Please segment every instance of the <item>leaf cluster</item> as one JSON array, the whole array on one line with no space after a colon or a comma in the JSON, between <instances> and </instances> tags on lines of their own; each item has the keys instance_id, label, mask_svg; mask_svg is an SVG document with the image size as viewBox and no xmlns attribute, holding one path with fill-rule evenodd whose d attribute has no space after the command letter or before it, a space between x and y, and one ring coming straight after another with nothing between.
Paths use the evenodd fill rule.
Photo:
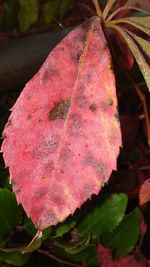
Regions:
<instances>
[{"instance_id":1,"label":"leaf cluster","mask_svg":"<svg viewBox=\"0 0 150 267\"><path fill-rule=\"evenodd\" d=\"M150 91L150 70L149 65L146 60L145 56L149 58L150 56L150 44L148 40L150 33L150 14L146 11L128 4L128 0L125 5L117 9L114 9L115 5L118 2L115 0L108 0L103 11L101 11L99 4L97 0L93 0L95 5L98 16L100 16L104 24L104 28L109 28L118 33L119 35L128 46L130 49L135 59L148 87ZM144 38L143 36L144 33Z\"/></svg>"},{"instance_id":2,"label":"leaf cluster","mask_svg":"<svg viewBox=\"0 0 150 267\"><path fill-rule=\"evenodd\" d=\"M126 209L128 200L126 195L124 193L105 195L102 194L101 199L97 199L97 204L93 203L90 208L89 202L73 215L69 217L64 223L61 223L54 227L50 227L42 232L36 230L31 220L26 217L21 207L17 205L14 194L11 192L9 184L5 184L5 187L0 189L0 261L3 266L4 262L8 266L20 266L30 262L32 258L32 252L36 251L43 254L47 253L51 259L54 254L56 258L60 262L62 257L65 262L81 263L85 259L90 267L97 265L97 247L100 242L104 245L113 249L115 258L117 258L132 251L138 240L140 232L140 228L141 214L138 208L134 209L131 213L126 214ZM24 236L28 239L23 243L20 238L19 241L16 245L13 240L18 235Z\"/></svg>"}]
</instances>

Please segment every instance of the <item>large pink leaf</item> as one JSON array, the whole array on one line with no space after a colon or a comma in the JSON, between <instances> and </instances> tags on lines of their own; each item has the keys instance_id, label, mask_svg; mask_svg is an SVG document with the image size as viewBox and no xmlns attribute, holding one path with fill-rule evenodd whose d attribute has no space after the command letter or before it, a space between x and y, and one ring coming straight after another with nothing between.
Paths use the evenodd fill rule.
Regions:
<instances>
[{"instance_id":1,"label":"large pink leaf","mask_svg":"<svg viewBox=\"0 0 150 267\"><path fill-rule=\"evenodd\" d=\"M51 225L54 225L63 220L77 208L93 194L98 194L102 186L109 178L112 171L116 169L116 160L121 142L120 126L117 116L117 104L114 75L111 66L111 60L109 51L105 37L101 28L100 19L97 17L93 17L68 34L54 50L49 55L47 59L39 71L26 86L12 109L12 113L4 130L4 141L2 147L6 166L9 166L10 174L13 186L18 202L22 204L28 216L30 216L37 228L41 230Z\"/></svg>"}]
</instances>

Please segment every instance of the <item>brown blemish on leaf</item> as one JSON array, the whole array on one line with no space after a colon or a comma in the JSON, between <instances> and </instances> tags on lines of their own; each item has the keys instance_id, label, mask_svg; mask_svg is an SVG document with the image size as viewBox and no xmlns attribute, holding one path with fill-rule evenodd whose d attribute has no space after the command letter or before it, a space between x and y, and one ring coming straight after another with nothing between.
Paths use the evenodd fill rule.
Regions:
<instances>
[{"instance_id":1,"label":"brown blemish on leaf","mask_svg":"<svg viewBox=\"0 0 150 267\"><path fill-rule=\"evenodd\" d=\"M56 149L58 145L58 140L57 136L50 136L49 140L48 141L44 141L42 142L37 146L35 148L33 152L33 156L38 159L39 159L49 156L49 154L54 152Z\"/></svg>"},{"instance_id":2,"label":"brown blemish on leaf","mask_svg":"<svg viewBox=\"0 0 150 267\"><path fill-rule=\"evenodd\" d=\"M110 60L109 69L112 74L114 71L112 60L111 58Z\"/></svg>"},{"instance_id":3,"label":"brown blemish on leaf","mask_svg":"<svg viewBox=\"0 0 150 267\"><path fill-rule=\"evenodd\" d=\"M41 179L42 180L46 180L48 178L46 176L42 176Z\"/></svg>"},{"instance_id":4,"label":"brown blemish on leaf","mask_svg":"<svg viewBox=\"0 0 150 267\"><path fill-rule=\"evenodd\" d=\"M69 158L73 156L73 152L71 150L68 145L65 145L62 150L62 157L64 161L65 159L65 161L69 159Z\"/></svg>"},{"instance_id":5,"label":"brown blemish on leaf","mask_svg":"<svg viewBox=\"0 0 150 267\"><path fill-rule=\"evenodd\" d=\"M32 98L32 96L31 95L27 95L27 97L26 97L28 100Z\"/></svg>"},{"instance_id":6,"label":"brown blemish on leaf","mask_svg":"<svg viewBox=\"0 0 150 267\"><path fill-rule=\"evenodd\" d=\"M85 157L84 164L92 167L93 167L96 171L99 176L100 174L100 176L105 178L105 172L106 174L104 163L100 160L95 159L94 156L90 153Z\"/></svg>"},{"instance_id":7,"label":"brown blemish on leaf","mask_svg":"<svg viewBox=\"0 0 150 267\"><path fill-rule=\"evenodd\" d=\"M36 192L35 190L35 197L38 198L42 198L46 193L47 189L48 188L44 186L42 187L41 185L40 190L39 188ZM44 180L45 179L44 175L42 178L41 176L41 180ZM34 200L33 199L33 201L34 201Z\"/></svg>"},{"instance_id":8,"label":"brown blemish on leaf","mask_svg":"<svg viewBox=\"0 0 150 267\"><path fill-rule=\"evenodd\" d=\"M69 130L71 135L79 137L79 135L82 135L82 120L80 115L76 113L75 113L71 115L70 118L71 123L70 128Z\"/></svg>"},{"instance_id":9,"label":"brown blemish on leaf","mask_svg":"<svg viewBox=\"0 0 150 267\"><path fill-rule=\"evenodd\" d=\"M70 99L66 99L68 100L64 100L60 102L59 102L50 110L49 117L50 120L55 120L60 119L65 120L69 110L70 104Z\"/></svg>"},{"instance_id":10,"label":"brown blemish on leaf","mask_svg":"<svg viewBox=\"0 0 150 267\"><path fill-rule=\"evenodd\" d=\"M77 105L81 108L85 108L85 107L87 104L87 98L83 95L81 95L77 97L76 100Z\"/></svg>"},{"instance_id":11,"label":"brown blemish on leaf","mask_svg":"<svg viewBox=\"0 0 150 267\"><path fill-rule=\"evenodd\" d=\"M26 118L26 120L30 120L32 117L32 115L30 113Z\"/></svg>"},{"instance_id":12,"label":"brown blemish on leaf","mask_svg":"<svg viewBox=\"0 0 150 267\"><path fill-rule=\"evenodd\" d=\"M118 123L120 124L119 115L118 111L116 111L114 115Z\"/></svg>"},{"instance_id":13,"label":"brown blemish on leaf","mask_svg":"<svg viewBox=\"0 0 150 267\"><path fill-rule=\"evenodd\" d=\"M90 105L89 108L93 113L96 112L97 109L97 105L94 103Z\"/></svg>"},{"instance_id":14,"label":"brown blemish on leaf","mask_svg":"<svg viewBox=\"0 0 150 267\"><path fill-rule=\"evenodd\" d=\"M114 105L114 101L112 97L110 97L109 100L108 104L109 106L113 106Z\"/></svg>"},{"instance_id":15,"label":"brown blemish on leaf","mask_svg":"<svg viewBox=\"0 0 150 267\"><path fill-rule=\"evenodd\" d=\"M57 76L57 79L60 79L60 71L59 73L58 69L48 69L46 66L41 73L41 81L42 85L46 85L49 81L49 80L53 81Z\"/></svg>"}]
</instances>

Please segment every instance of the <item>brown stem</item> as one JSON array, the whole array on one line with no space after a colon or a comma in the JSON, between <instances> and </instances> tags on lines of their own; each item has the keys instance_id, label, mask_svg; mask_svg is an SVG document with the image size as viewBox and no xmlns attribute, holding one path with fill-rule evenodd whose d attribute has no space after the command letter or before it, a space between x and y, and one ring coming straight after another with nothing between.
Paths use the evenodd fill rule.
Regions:
<instances>
[{"instance_id":1,"label":"brown stem","mask_svg":"<svg viewBox=\"0 0 150 267\"><path fill-rule=\"evenodd\" d=\"M92 0L96 10L97 15L101 18L102 18L102 12L100 8L100 6L98 0Z\"/></svg>"},{"instance_id":2,"label":"brown stem","mask_svg":"<svg viewBox=\"0 0 150 267\"><path fill-rule=\"evenodd\" d=\"M61 259L47 251L45 251L40 249L36 250L40 253L41 253L51 258L52 259L53 259L62 265L65 264L69 266L76 267L81 267L81 265L77 264L75 264L66 260Z\"/></svg>"}]
</instances>

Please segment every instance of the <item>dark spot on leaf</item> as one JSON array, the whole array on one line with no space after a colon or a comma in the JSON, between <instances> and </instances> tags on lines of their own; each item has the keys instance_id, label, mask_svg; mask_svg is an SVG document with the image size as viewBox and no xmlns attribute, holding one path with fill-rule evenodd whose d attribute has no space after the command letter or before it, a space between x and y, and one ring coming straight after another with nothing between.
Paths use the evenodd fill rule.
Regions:
<instances>
[{"instance_id":1,"label":"dark spot on leaf","mask_svg":"<svg viewBox=\"0 0 150 267\"><path fill-rule=\"evenodd\" d=\"M62 169L61 168L61 173L64 174L64 170Z\"/></svg>"},{"instance_id":2,"label":"dark spot on leaf","mask_svg":"<svg viewBox=\"0 0 150 267\"><path fill-rule=\"evenodd\" d=\"M70 104L70 99L66 99L68 100L63 100L60 102L59 102L50 110L49 117L50 120L55 120L60 119L65 120L69 110Z\"/></svg>"},{"instance_id":3,"label":"dark spot on leaf","mask_svg":"<svg viewBox=\"0 0 150 267\"><path fill-rule=\"evenodd\" d=\"M30 120L32 117L32 115L30 113L26 118L26 120Z\"/></svg>"},{"instance_id":4,"label":"dark spot on leaf","mask_svg":"<svg viewBox=\"0 0 150 267\"><path fill-rule=\"evenodd\" d=\"M36 200L38 198L39 199L44 197L47 192L47 187L45 186L42 187L42 185L36 192L35 190L35 194ZM44 180L46 178L43 176L42 175L41 180Z\"/></svg>"},{"instance_id":5,"label":"dark spot on leaf","mask_svg":"<svg viewBox=\"0 0 150 267\"><path fill-rule=\"evenodd\" d=\"M83 95L79 95L78 97L77 95L76 101L77 105L81 108L85 108L85 107L87 104L87 98Z\"/></svg>"},{"instance_id":6,"label":"dark spot on leaf","mask_svg":"<svg viewBox=\"0 0 150 267\"><path fill-rule=\"evenodd\" d=\"M94 103L90 105L89 108L93 113L96 111L97 107L98 106Z\"/></svg>"},{"instance_id":7,"label":"dark spot on leaf","mask_svg":"<svg viewBox=\"0 0 150 267\"><path fill-rule=\"evenodd\" d=\"M32 98L32 96L31 95L27 95L27 97L26 97L28 100Z\"/></svg>"},{"instance_id":8,"label":"dark spot on leaf","mask_svg":"<svg viewBox=\"0 0 150 267\"><path fill-rule=\"evenodd\" d=\"M80 115L76 113L75 113L71 115L70 118L70 125L69 130L71 135L76 136L78 137L82 135L82 133L83 123Z\"/></svg>"},{"instance_id":9,"label":"dark spot on leaf","mask_svg":"<svg viewBox=\"0 0 150 267\"><path fill-rule=\"evenodd\" d=\"M41 73L41 83L44 85L46 85L48 81L52 81L57 78L58 79L60 79L60 73L58 69L48 69L46 66Z\"/></svg>"},{"instance_id":10,"label":"dark spot on leaf","mask_svg":"<svg viewBox=\"0 0 150 267\"><path fill-rule=\"evenodd\" d=\"M65 49L64 45L63 47L62 45L60 48L61 51L64 51Z\"/></svg>"},{"instance_id":11,"label":"dark spot on leaf","mask_svg":"<svg viewBox=\"0 0 150 267\"><path fill-rule=\"evenodd\" d=\"M113 106L114 104L113 98L109 98L108 106L109 104L109 106Z\"/></svg>"},{"instance_id":12,"label":"dark spot on leaf","mask_svg":"<svg viewBox=\"0 0 150 267\"><path fill-rule=\"evenodd\" d=\"M65 145L62 149L62 153L61 151L63 160L65 160L65 161L71 157L73 156L73 154L71 150L68 145Z\"/></svg>"},{"instance_id":13,"label":"dark spot on leaf","mask_svg":"<svg viewBox=\"0 0 150 267\"><path fill-rule=\"evenodd\" d=\"M93 75L92 71L89 73L84 75L83 78L83 79L86 84L90 84L92 80Z\"/></svg>"},{"instance_id":14,"label":"dark spot on leaf","mask_svg":"<svg viewBox=\"0 0 150 267\"><path fill-rule=\"evenodd\" d=\"M113 73L114 72L112 59L110 59L109 70Z\"/></svg>"},{"instance_id":15,"label":"dark spot on leaf","mask_svg":"<svg viewBox=\"0 0 150 267\"><path fill-rule=\"evenodd\" d=\"M104 163L100 160L95 159L93 155L90 153L85 157L84 162L84 164L88 166L94 167L95 170L98 175L100 175L100 176L105 178L105 172L106 174Z\"/></svg>"},{"instance_id":16,"label":"dark spot on leaf","mask_svg":"<svg viewBox=\"0 0 150 267\"><path fill-rule=\"evenodd\" d=\"M47 178L46 176L42 176L41 179L42 180L48 179Z\"/></svg>"},{"instance_id":17,"label":"dark spot on leaf","mask_svg":"<svg viewBox=\"0 0 150 267\"><path fill-rule=\"evenodd\" d=\"M103 177L105 177L105 172L106 174L104 163L102 161L98 161L97 164L96 169L98 173L99 174Z\"/></svg>"},{"instance_id":18,"label":"dark spot on leaf","mask_svg":"<svg viewBox=\"0 0 150 267\"><path fill-rule=\"evenodd\" d=\"M58 137L56 136L51 136L50 135L49 140L41 142L39 145L34 148L33 153L33 157L38 158L36 159L40 159L46 157L51 153L54 153L52 152L56 151L56 149L58 145Z\"/></svg>"},{"instance_id":19,"label":"dark spot on leaf","mask_svg":"<svg viewBox=\"0 0 150 267\"><path fill-rule=\"evenodd\" d=\"M120 124L119 115L118 111L117 110L114 115L118 123L119 122Z\"/></svg>"}]
</instances>

